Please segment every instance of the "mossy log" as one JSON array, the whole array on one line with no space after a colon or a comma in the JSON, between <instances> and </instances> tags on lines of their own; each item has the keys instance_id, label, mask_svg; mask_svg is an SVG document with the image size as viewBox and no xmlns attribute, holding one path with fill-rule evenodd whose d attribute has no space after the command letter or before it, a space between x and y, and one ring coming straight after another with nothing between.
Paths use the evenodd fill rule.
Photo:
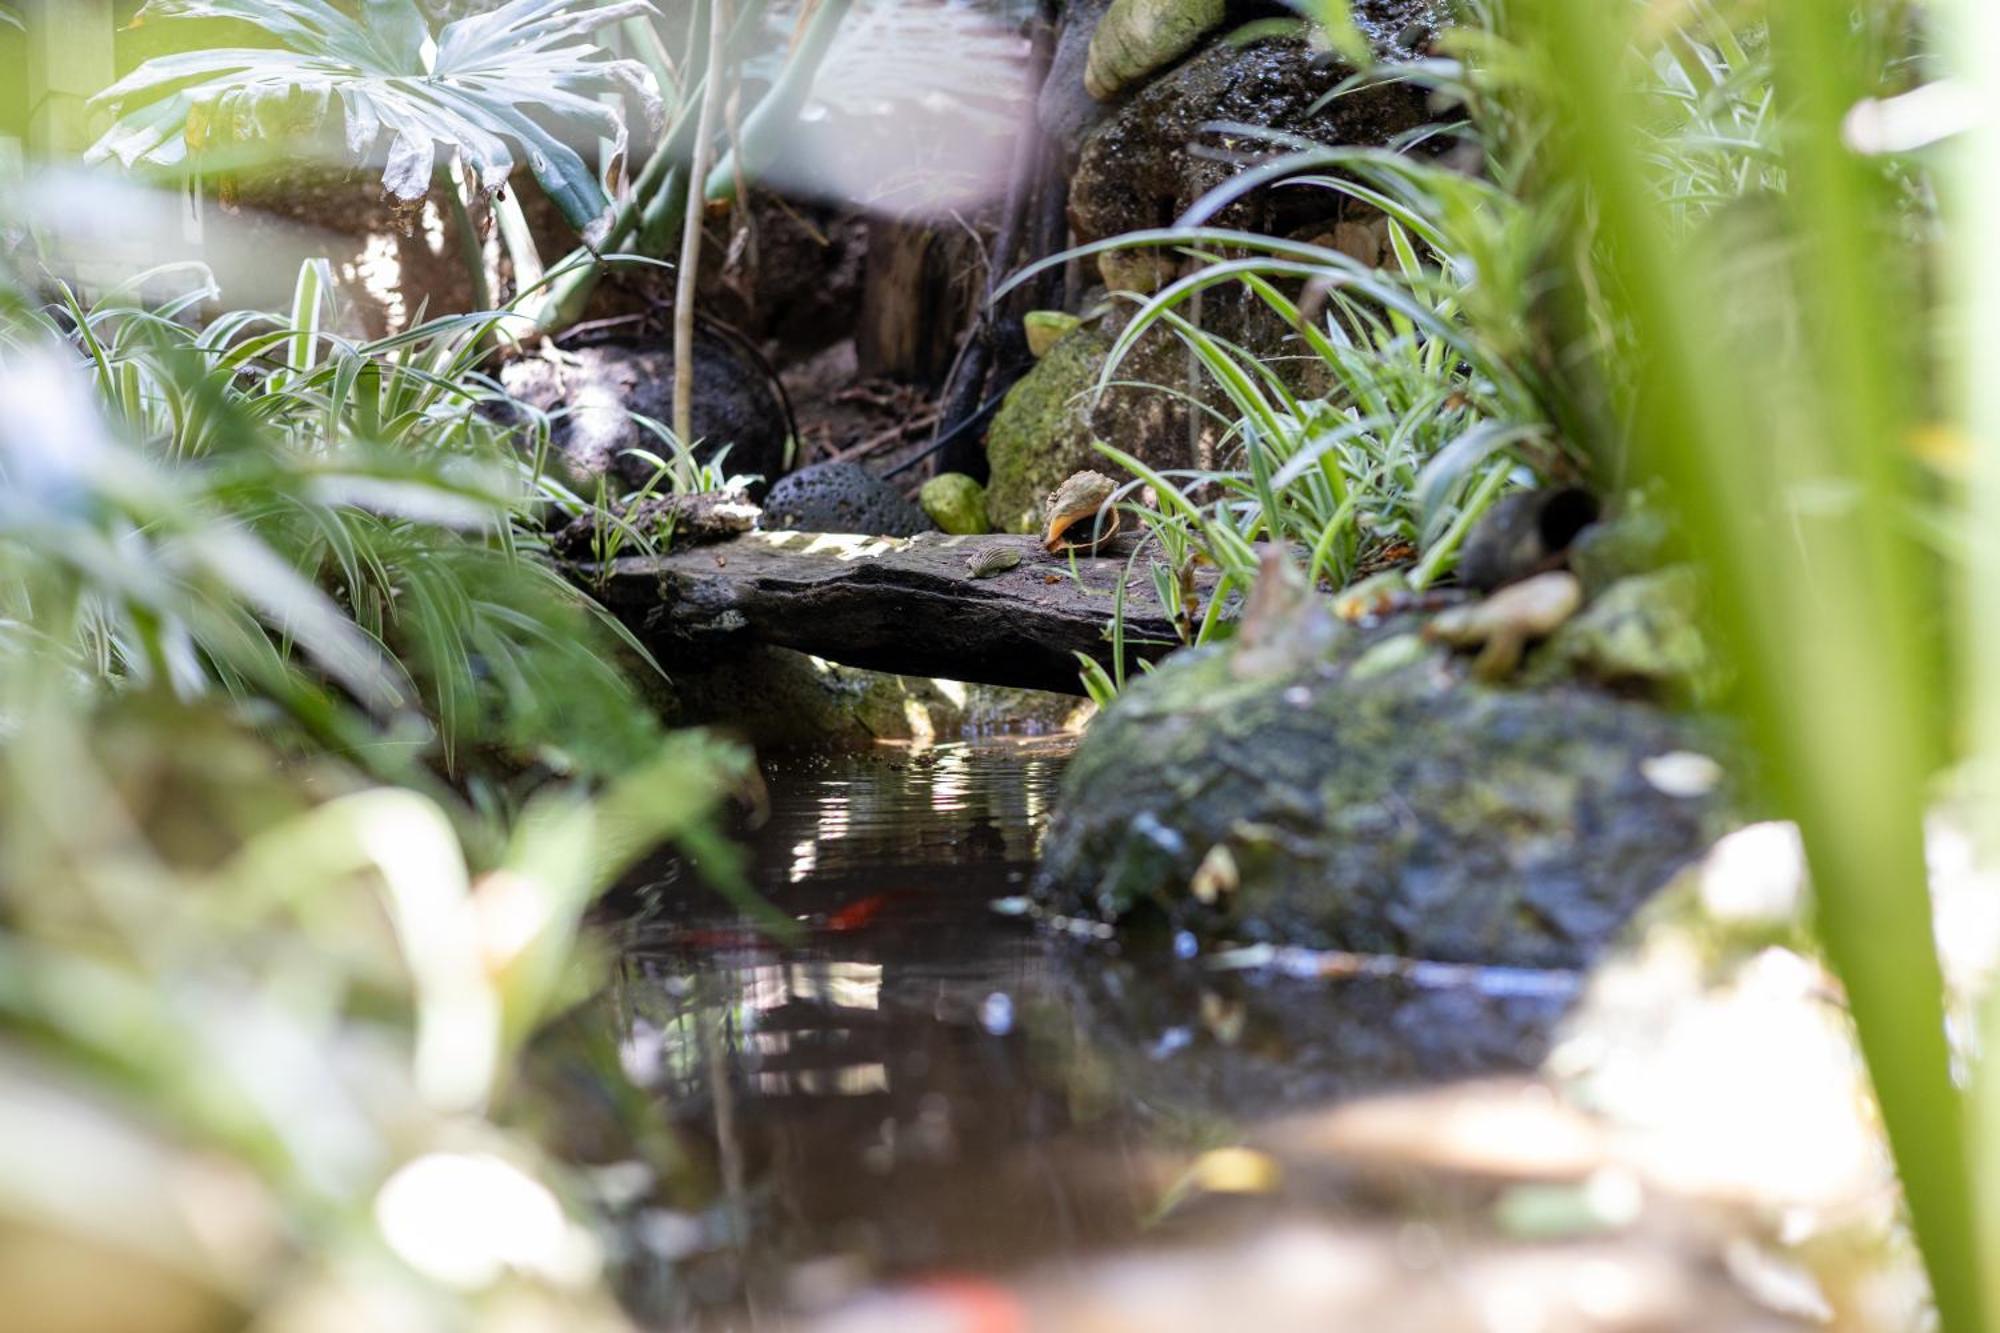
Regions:
<instances>
[{"instance_id":1,"label":"mossy log","mask_svg":"<svg viewBox=\"0 0 2000 1333\"><path fill-rule=\"evenodd\" d=\"M615 561L606 569L580 569L577 575L644 640L669 659L688 649L752 642L791 648L843 664L889 672L1081 694L1077 652L1110 666L1114 649L1106 635L1118 582L1124 578L1126 669L1162 657L1179 642L1157 598L1145 559L1127 571L1128 545L1091 557L1048 555L1033 536L925 534L905 539L790 532L758 532L716 544ZM971 558L997 545L1019 548L1020 564L996 574L974 577ZM1204 605L1216 582L1215 570L1203 568L1195 583Z\"/></svg>"}]
</instances>

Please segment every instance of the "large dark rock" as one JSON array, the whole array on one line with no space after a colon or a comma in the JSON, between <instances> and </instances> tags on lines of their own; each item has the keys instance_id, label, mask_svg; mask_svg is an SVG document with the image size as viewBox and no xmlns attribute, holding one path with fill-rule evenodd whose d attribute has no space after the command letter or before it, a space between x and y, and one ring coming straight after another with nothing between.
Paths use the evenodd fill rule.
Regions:
<instances>
[{"instance_id":1,"label":"large dark rock","mask_svg":"<svg viewBox=\"0 0 2000 1333\"><path fill-rule=\"evenodd\" d=\"M1327 144L1380 145L1430 119L1423 91L1392 82L1325 101L1350 71L1301 40L1271 37L1240 46L1222 44L1209 47L1137 92L1084 139L1071 187L1070 215L1079 241L1089 242L1135 230L1170 225L1207 192L1239 173L1260 147L1238 131L1215 130L1218 123L1263 127ZM1341 208L1338 196L1322 189L1265 190L1221 213L1215 223L1277 234L1333 219ZM1203 145L1225 151L1205 153L1191 150Z\"/></svg>"},{"instance_id":2,"label":"large dark rock","mask_svg":"<svg viewBox=\"0 0 2000 1333\"><path fill-rule=\"evenodd\" d=\"M644 486L656 469L631 450L666 456L668 448L656 434L633 420L634 413L670 427L673 414L673 359L670 341L609 340L513 361L502 369L502 385L518 400L544 412L561 413L552 426L552 444L573 473L588 481L604 477L614 488ZM696 337L693 416L694 454L705 462L722 455L727 472L771 480L784 471L790 427L785 407L770 374L757 358L733 340L704 329Z\"/></svg>"},{"instance_id":3,"label":"large dark rock","mask_svg":"<svg viewBox=\"0 0 2000 1333\"><path fill-rule=\"evenodd\" d=\"M1421 90L1390 84L1317 104L1347 76L1347 68L1295 39L1263 39L1244 46L1213 44L1115 103L1085 135L1071 187L1070 219L1081 242L1172 224L1195 202L1260 154L1242 133L1214 130L1220 122L1257 125L1327 143L1381 144L1429 117ZM1083 466L1103 467L1092 441L1102 440L1158 469L1212 469L1229 463L1217 419L1192 408L1197 402L1232 420L1235 409L1170 328L1162 324L1146 332L1125 355L1101 396L1095 392L1108 350L1131 309L1120 303L1102 323L1067 334L1012 390L988 432L989 520L1002 531L1031 529L1041 497L1054 482ZM1330 190L1264 190L1222 211L1216 223L1257 232L1307 236L1349 251L1378 248L1380 232ZM1285 374L1302 399L1327 391L1317 359L1300 355L1294 329L1253 294L1231 286L1204 293L1198 318L1209 335L1248 350ZM1168 250L1108 251L1096 260L1108 288L1150 291L1170 277ZM1042 104L1043 117L1084 114L1076 107L1060 112L1061 88L1081 76L1076 43L1066 29ZM1405 26L1390 24L1392 5L1372 6L1384 44ZM1069 22L1080 26L1086 11L1078 9Z\"/></svg>"},{"instance_id":4,"label":"large dark rock","mask_svg":"<svg viewBox=\"0 0 2000 1333\"><path fill-rule=\"evenodd\" d=\"M1725 793L1700 781L1719 739L1696 720L1580 682L1526 688L1483 686L1443 650L1423 646L1408 623L1365 632L1320 616L1309 633L1284 642L1184 652L1136 683L1095 723L1068 770L1037 892L1065 909L1116 918L1151 905L1193 928L1232 936L1454 961L1567 968L1588 964L1654 891L1729 825Z\"/></svg>"},{"instance_id":5,"label":"large dark rock","mask_svg":"<svg viewBox=\"0 0 2000 1333\"><path fill-rule=\"evenodd\" d=\"M935 526L917 505L860 465L852 462L828 462L808 467L788 476L773 486L764 503L763 529L905 537L933 530Z\"/></svg>"},{"instance_id":6,"label":"large dark rock","mask_svg":"<svg viewBox=\"0 0 2000 1333\"><path fill-rule=\"evenodd\" d=\"M757 342L778 363L788 367L851 335L861 314L863 279L869 248L868 218L754 189L746 209L751 242L739 245L740 228L706 233L698 308ZM664 296L673 274L647 269Z\"/></svg>"},{"instance_id":7,"label":"large dark rock","mask_svg":"<svg viewBox=\"0 0 2000 1333\"><path fill-rule=\"evenodd\" d=\"M1121 105L1136 96L1148 80L1140 79L1105 101L1091 97L1085 86L1091 41L1110 4L1110 0L1066 0L1051 65L1039 95L1037 113L1041 128L1071 153L1076 152L1089 132ZM1353 11L1357 26L1380 60L1393 62L1421 52L1450 21L1450 0L1356 0ZM1238 23L1288 14L1287 6L1255 0L1227 0L1222 25L1210 38L1223 35Z\"/></svg>"}]
</instances>

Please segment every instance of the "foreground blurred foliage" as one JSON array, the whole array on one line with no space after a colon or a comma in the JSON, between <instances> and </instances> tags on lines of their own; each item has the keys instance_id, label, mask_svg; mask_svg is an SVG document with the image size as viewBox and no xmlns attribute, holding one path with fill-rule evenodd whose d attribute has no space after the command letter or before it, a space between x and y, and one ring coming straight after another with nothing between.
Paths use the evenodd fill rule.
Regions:
<instances>
[{"instance_id":1,"label":"foreground blurred foliage","mask_svg":"<svg viewBox=\"0 0 2000 1333\"><path fill-rule=\"evenodd\" d=\"M578 503L539 470L547 423L514 418L475 367L489 319L445 319L373 345L337 337L323 266L307 265L288 313L222 312L205 270L152 271L87 304L39 264L33 229L8 224L0 274L0 1058L0 1278L13 1324L38 1329L300 1328L622 1327L599 1282L598 1238L573 1218L575 1183L507 1125L513 1055L543 1020L595 987L577 925L596 893L661 840L708 846L715 807L749 778L747 755L701 736L663 734L631 683L650 668L608 617L564 582L538 549L546 512Z\"/></svg>"},{"instance_id":2,"label":"foreground blurred foliage","mask_svg":"<svg viewBox=\"0 0 2000 1333\"><path fill-rule=\"evenodd\" d=\"M1983 123L1966 108L1990 66L1961 83L1937 77L1942 24L2000 51L1994 20L1902 0L1622 3L1595 0L1465 0L1465 24L1425 60L1356 77L1416 79L1434 90L1445 119L1410 156L1302 145L1239 177L1171 229L1107 243L1180 247L1198 266L1143 304L1133 327L1165 322L1180 333L1234 406L1232 466L1218 472L1142 477L1161 505L1127 507L1150 528L1164 598L1188 560L1205 556L1247 586L1262 537L1310 551L1314 572L1344 578L1365 534L1402 536L1422 552L1407 579L1418 587L1448 569L1464 522L1511 484L1580 467L1606 491L1654 481L1704 575L1715 630L1730 652L1733 703L1760 751L1766 790L1800 825L1815 879L1817 934L1845 986L1945 1328L1987 1328L1973 1166L1992 1172L1993 1149L1968 1142L1965 1099L1952 1074L1926 880L1922 822L1940 774L1975 755L1968 719L1994 715L1991 673L1952 670L1993 638L1992 494L1967 496L1960 485L1994 450L1975 428L1994 396L1966 335L1992 316L1940 308L1940 174L1930 146ZM1218 231L1201 225L1235 195L1275 183L1334 190L1387 216L1394 264L1375 268L1329 247ZM1201 331L1194 295L1221 282L1239 284L1288 319L1335 389L1323 399L1300 403L1273 372ZM1990 306L1990 209L1968 208L1954 240ZM1971 204L1989 204L2000 167L1988 149L1942 181ZM1212 608L1187 608L1195 639L1219 628ZM1963 621L1946 614L1959 579L1973 584ZM1971 381L1960 405L1939 390L1955 373ZM1329 0L1332 32L1347 7Z\"/></svg>"}]
</instances>

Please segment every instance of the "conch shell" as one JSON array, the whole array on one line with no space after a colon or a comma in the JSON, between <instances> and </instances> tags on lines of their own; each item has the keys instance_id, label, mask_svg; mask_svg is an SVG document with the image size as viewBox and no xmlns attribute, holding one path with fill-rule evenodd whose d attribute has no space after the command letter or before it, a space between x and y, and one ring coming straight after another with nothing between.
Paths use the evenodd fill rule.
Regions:
<instances>
[{"instance_id":1,"label":"conch shell","mask_svg":"<svg viewBox=\"0 0 2000 1333\"><path fill-rule=\"evenodd\" d=\"M1105 474L1087 470L1072 475L1049 496L1045 504L1044 547L1051 552L1067 549L1093 551L1110 539L1119 529L1122 515L1115 509L1105 510L1105 506L1116 492L1117 484ZM1100 512L1105 512L1102 523L1097 522Z\"/></svg>"}]
</instances>

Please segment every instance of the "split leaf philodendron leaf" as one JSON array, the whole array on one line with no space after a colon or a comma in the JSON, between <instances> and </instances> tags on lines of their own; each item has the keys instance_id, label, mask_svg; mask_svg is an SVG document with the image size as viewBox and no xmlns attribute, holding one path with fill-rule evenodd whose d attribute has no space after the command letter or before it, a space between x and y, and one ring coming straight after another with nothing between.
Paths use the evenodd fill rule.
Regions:
<instances>
[{"instance_id":1,"label":"split leaf philodendron leaf","mask_svg":"<svg viewBox=\"0 0 2000 1333\"><path fill-rule=\"evenodd\" d=\"M284 47L200 49L153 58L94 99L119 117L89 153L92 160L115 158L127 167L181 168L192 153L255 142L294 153L337 116L344 153L351 163L380 166L385 193L408 204L428 194L440 165L458 156L488 192L498 192L522 162L572 225L586 232L601 223L611 207L607 186L576 144L608 139L607 171L623 163L632 110L649 133L658 130L663 114L655 80L642 62L611 58L588 40L600 27L654 12L650 0L516 0L446 25L434 40L413 0L369 0L358 19L320 0L150 0L143 17L229 19L257 26Z\"/></svg>"}]
</instances>

